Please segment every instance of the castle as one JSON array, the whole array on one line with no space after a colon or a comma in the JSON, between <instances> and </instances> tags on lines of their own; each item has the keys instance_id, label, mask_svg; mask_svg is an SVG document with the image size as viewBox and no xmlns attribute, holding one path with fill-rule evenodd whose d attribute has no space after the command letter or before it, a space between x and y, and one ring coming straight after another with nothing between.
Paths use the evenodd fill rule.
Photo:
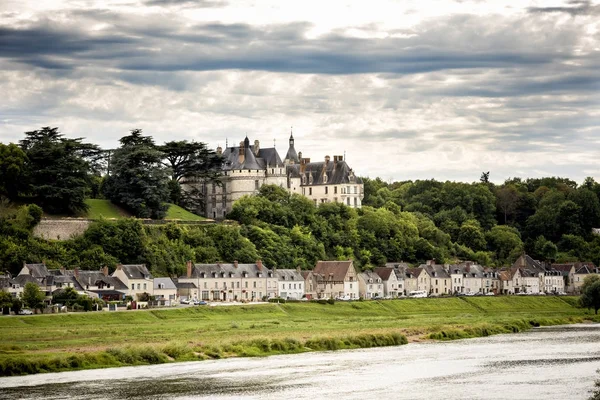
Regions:
<instances>
[{"instance_id":1,"label":"castle","mask_svg":"<svg viewBox=\"0 0 600 400\"><path fill-rule=\"evenodd\" d=\"M243 196L257 194L262 185L277 185L286 189L291 193L298 193L310 199L317 205L329 202L340 202L354 208L360 208L364 194L362 180L355 175L342 156L334 156L332 161L328 155L321 162L311 162L310 158L302 158L302 152L296 152L293 135L290 134L289 147L283 162L275 148L261 148L257 139L251 147L248 137L236 147L217 148L217 154L221 155L223 160L220 184L201 181L183 180L183 187L194 185L201 190L205 197L205 217L222 220L231 210L233 203Z\"/></svg>"}]
</instances>

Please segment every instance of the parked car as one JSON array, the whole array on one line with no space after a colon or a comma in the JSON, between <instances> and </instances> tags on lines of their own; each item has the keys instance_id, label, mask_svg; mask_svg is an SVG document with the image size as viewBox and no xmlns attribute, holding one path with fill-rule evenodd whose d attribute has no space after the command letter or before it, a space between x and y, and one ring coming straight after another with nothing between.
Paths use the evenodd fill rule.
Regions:
<instances>
[{"instance_id":1,"label":"parked car","mask_svg":"<svg viewBox=\"0 0 600 400\"><path fill-rule=\"evenodd\" d=\"M183 304L190 304L190 300L184 299L185 300L181 300L180 303Z\"/></svg>"},{"instance_id":2,"label":"parked car","mask_svg":"<svg viewBox=\"0 0 600 400\"><path fill-rule=\"evenodd\" d=\"M484 295L489 296L493 296L496 295L492 292L488 292Z\"/></svg>"},{"instance_id":3,"label":"parked car","mask_svg":"<svg viewBox=\"0 0 600 400\"><path fill-rule=\"evenodd\" d=\"M18 314L21 315L32 315L33 313L33 311L28 309L23 309L19 310Z\"/></svg>"},{"instance_id":4,"label":"parked car","mask_svg":"<svg viewBox=\"0 0 600 400\"><path fill-rule=\"evenodd\" d=\"M342 301L350 301L351 299L350 295L347 295L343 296L339 296L335 298L335 300Z\"/></svg>"},{"instance_id":5,"label":"parked car","mask_svg":"<svg viewBox=\"0 0 600 400\"><path fill-rule=\"evenodd\" d=\"M200 301L198 301L193 304L197 305L208 305L208 303L206 301L202 300Z\"/></svg>"}]
</instances>

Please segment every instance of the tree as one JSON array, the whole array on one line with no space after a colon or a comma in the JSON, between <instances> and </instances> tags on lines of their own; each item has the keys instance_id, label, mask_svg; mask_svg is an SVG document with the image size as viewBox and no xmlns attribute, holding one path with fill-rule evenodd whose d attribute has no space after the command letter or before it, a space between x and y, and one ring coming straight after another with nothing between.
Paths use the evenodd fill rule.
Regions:
<instances>
[{"instance_id":1,"label":"tree","mask_svg":"<svg viewBox=\"0 0 600 400\"><path fill-rule=\"evenodd\" d=\"M485 172L482 172L480 179L480 182L485 183L489 183L489 179L490 173L489 171Z\"/></svg>"},{"instance_id":2,"label":"tree","mask_svg":"<svg viewBox=\"0 0 600 400\"><path fill-rule=\"evenodd\" d=\"M546 261L555 260L557 256L558 250L557 246L553 243L542 236L538 236L533 244L532 255L534 257Z\"/></svg>"},{"instance_id":3,"label":"tree","mask_svg":"<svg viewBox=\"0 0 600 400\"><path fill-rule=\"evenodd\" d=\"M33 202L41 206L46 212L58 214L74 214L82 211L86 211L88 207L85 202L86 195L90 187L90 176L92 172L90 165L91 160L101 152L98 146L82 142L82 138L68 139L58 132L58 128L43 127L39 130L31 131L25 133L26 138L20 141L20 146L27 155L28 161L25 175Z\"/></svg>"},{"instance_id":4,"label":"tree","mask_svg":"<svg viewBox=\"0 0 600 400\"><path fill-rule=\"evenodd\" d=\"M4 196L13 201L17 200L20 192L26 189L24 182L25 170L27 161L27 157L24 151L15 144L11 143L7 145L0 143L0 195Z\"/></svg>"},{"instance_id":5,"label":"tree","mask_svg":"<svg viewBox=\"0 0 600 400\"><path fill-rule=\"evenodd\" d=\"M104 195L114 203L119 204L133 213L136 217L143 218L162 219L166 214L168 207L169 194L167 170L161 163L163 155L156 147L151 137L142 135L142 129L133 129L129 135L120 139L121 147L115 151L112 157L112 164L113 174L107 178L104 187Z\"/></svg>"},{"instance_id":6,"label":"tree","mask_svg":"<svg viewBox=\"0 0 600 400\"><path fill-rule=\"evenodd\" d=\"M512 216L515 211L519 197L518 191L514 185L506 185L498 190L496 193L497 201L497 206L500 211L504 214L504 224L507 224L508 216Z\"/></svg>"},{"instance_id":7,"label":"tree","mask_svg":"<svg viewBox=\"0 0 600 400\"><path fill-rule=\"evenodd\" d=\"M10 314L10 309L12 306L13 302L13 298L11 294L3 290L0 290L0 309L2 310L2 314L6 315Z\"/></svg>"},{"instance_id":8,"label":"tree","mask_svg":"<svg viewBox=\"0 0 600 400\"><path fill-rule=\"evenodd\" d=\"M485 249L487 244L485 238L484 234L479 223L475 220L467 220L461 227L459 233L457 242L466 246L475 251L477 251Z\"/></svg>"},{"instance_id":9,"label":"tree","mask_svg":"<svg viewBox=\"0 0 600 400\"><path fill-rule=\"evenodd\" d=\"M585 278L582 288L582 293L579 300L582 307L585 307L589 309L593 308L597 315L600 308L600 276L596 275L590 275Z\"/></svg>"},{"instance_id":10,"label":"tree","mask_svg":"<svg viewBox=\"0 0 600 400\"><path fill-rule=\"evenodd\" d=\"M30 282L25 285L23 292L22 298L24 305L29 308L36 309L43 307L43 303L45 298L44 294L35 283Z\"/></svg>"},{"instance_id":11,"label":"tree","mask_svg":"<svg viewBox=\"0 0 600 400\"><path fill-rule=\"evenodd\" d=\"M71 307L77 302L80 297L76 290L72 287L68 287L63 290L58 291L52 295L52 304L62 304L66 306Z\"/></svg>"}]
</instances>

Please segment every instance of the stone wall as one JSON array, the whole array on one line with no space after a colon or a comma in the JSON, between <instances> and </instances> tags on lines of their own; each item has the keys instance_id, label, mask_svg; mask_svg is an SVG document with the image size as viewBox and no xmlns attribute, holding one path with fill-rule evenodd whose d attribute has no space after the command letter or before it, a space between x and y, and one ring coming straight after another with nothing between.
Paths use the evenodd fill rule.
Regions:
<instances>
[{"instance_id":1,"label":"stone wall","mask_svg":"<svg viewBox=\"0 0 600 400\"><path fill-rule=\"evenodd\" d=\"M89 219L79 219L75 218L71 219L49 219L43 218L38 225L34 228L33 233L34 236L46 239L59 240L66 240L79 235L83 234L88 227L93 221Z\"/></svg>"},{"instance_id":2,"label":"stone wall","mask_svg":"<svg viewBox=\"0 0 600 400\"><path fill-rule=\"evenodd\" d=\"M55 240L66 240L76 236L82 235L89 226L94 220L90 219L72 218L53 219L43 218L33 231L33 236L41 238ZM145 225L162 225L171 222L188 225L199 225L214 224L213 220L190 221L170 220L160 220L142 219L141 222Z\"/></svg>"}]
</instances>

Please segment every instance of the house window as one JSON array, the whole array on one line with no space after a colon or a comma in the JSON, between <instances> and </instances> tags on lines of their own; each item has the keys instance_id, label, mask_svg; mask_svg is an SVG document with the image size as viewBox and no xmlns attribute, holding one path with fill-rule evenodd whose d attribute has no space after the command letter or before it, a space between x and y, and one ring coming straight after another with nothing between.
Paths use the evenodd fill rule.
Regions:
<instances>
[{"instance_id":1,"label":"house window","mask_svg":"<svg viewBox=\"0 0 600 400\"><path fill-rule=\"evenodd\" d=\"M256 288L257 286L257 284L255 280L253 283L253 288Z\"/></svg>"},{"instance_id":2,"label":"house window","mask_svg":"<svg viewBox=\"0 0 600 400\"><path fill-rule=\"evenodd\" d=\"M309 188L309 195L312 195L312 188Z\"/></svg>"},{"instance_id":3,"label":"house window","mask_svg":"<svg viewBox=\"0 0 600 400\"><path fill-rule=\"evenodd\" d=\"M131 290L135 290L135 284L132 284L131 286Z\"/></svg>"},{"instance_id":4,"label":"house window","mask_svg":"<svg viewBox=\"0 0 600 400\"><path fill-rule=\"evenodd\" d=\"M207 282L204 282L204 289L207 289L208 287Z\"/></svg>"},{"instance_id":5,"label":"house window","mask_svg":"<svg viewBox=\"0 0 600 400\"><path fill-rule=\"evenodd\" d=\"M140 290L140 285L138 282L137 287L137 289Z\"/></svg>"},{"instance_id":6,"label":"house window","mask_svg":"<svg viewBox=\"0 0 600 400\"><path fill-rule=\"evenodd\" d=\"M349 286L350 288L351 290L353 288L353 284L351 282Z\"/></svg>"},{"instance_id":7,"label":"house window","mask_svg":"<svg viewBox=\"0 0 600 400\"><path fill-rule=\"evenodd\" d=\"M246 280L245 284L245 288L248 288L248 283Z\"/></svg>"},{"instance_id":8,"label":"house window","mask_svg":"<svg viewBox=\"0 0 600 400\"><path fill-rule=\"evenodd\" d=\"M334 186L334 194L337 194L337 186Z\"/></svg>"},{"instance_id":9,"label":"house window","mask_svg":"<svg viewBox=\"0 0 600 400\"><path fill-rule=\"evenodd\" d=\"M143 285L143 289L146 290L147 289L147 285L145 282Z\"/></svg>"}]
</instances>

